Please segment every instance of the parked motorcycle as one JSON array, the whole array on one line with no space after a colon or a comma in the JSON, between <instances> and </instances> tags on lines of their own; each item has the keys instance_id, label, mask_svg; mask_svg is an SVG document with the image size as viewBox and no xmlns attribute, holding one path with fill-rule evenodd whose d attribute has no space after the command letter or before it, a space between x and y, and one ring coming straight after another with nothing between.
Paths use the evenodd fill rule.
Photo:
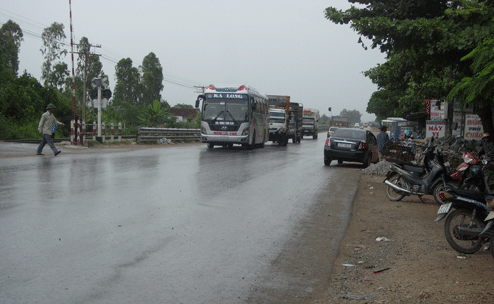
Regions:
<instances>
[{"instance_id":1,"label":"parked motorcycle","mask_svg":"<svg viewBox=\"0 0 494 304\"><path fill-rule=\"evenodd\" d=\"M448 187L444 189L447 194L452 195L447 199L445 194L441 192L440 196L444 201L438 211L438 218L434 221L439 222L446 217L444 228L446 239L452 248L461 253L472 254L478 251L490 238L486 235L480 236L485 227L484 221L491 210L486 206L486 201L489 197L487 194L472 190L467 190Z\"/></svg>"},{"instance_id":2,"label":"parked motorcycle","mask_svg":"<svg viewBox=\"0 0 494 304\"><path fill-rule=\"evenodd\" d=\"M474 156L470 153L464 153L463 158L464 162L457 167L456 172L450 175L453 179L457 180L460 184L460 188L465 189L475 190L486 193L492 194L494 190L494 182L490 179L486 173L486 169L490 166L491 162L491 157L483 155L480 160Z\"/></svg>"},{"instance_id":3,"label":"parked motorcycle","mask_svg":"<svg viewBox=\"0 0 494 304\"><path fill-rule=\"evenodd\" d=\"M459 185L454 179L450 177L449 167L449 163L444 161L444 157L441 151L434 152L435 149L433 137L424 152L424 164L423 171L418 173L404 166L394 163L389 167L391 167L384 181L386 185L386 195L389 200L394 201L399 201L409 195L418 195L420 199L424 195L433 195L435 200L438 204L442 204L442 201L439 197L439 193L441 193L445 187L458 187Z\"/></svg>"},{"instance_id":4,"label":"parked motorcycle","mask_svg":"<svg viewBox=\"0 0 494 304\"><path fill-rule=\"evenodd\" d=\"M494 197L490 196L486 198L486 204L487 206L491 211L485 219L486 225L484 229L480 234L481 237L486 237L490 238L490 246L489 244L491 254L494 258L494 204Z\"/></svg>"}]
</instances>

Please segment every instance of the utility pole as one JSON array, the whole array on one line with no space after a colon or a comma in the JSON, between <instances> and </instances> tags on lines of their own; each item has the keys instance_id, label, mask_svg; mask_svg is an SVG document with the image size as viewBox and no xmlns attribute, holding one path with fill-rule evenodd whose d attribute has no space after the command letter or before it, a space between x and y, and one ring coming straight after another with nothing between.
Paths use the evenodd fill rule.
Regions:
<instances>
[{"instance_id":1,"label":"utility pole","mask_svg":"<svg viewBox=\"0 0 494 304\"><path fill-rule=\"evenodd\" d=\"M83 93L82 112L82 121L85 121L86 115L86 96L87 90L86 86L87 80L87 69L89 56L92 55L101 56L100 54L96 54L94 53L90 54L90 48L93 47L101 48L101 45L94 45L88 44L90 45L83 46L84 48L81 53L84 54L84 60L85 64L84 69ZM81 52L78 53L80 56Z\"/></svg>"},{"instance_id":2,"label":"utility pole","mask_svg":"<svg viewBox=\"0 0 494 304\"><path fill-rule=\"evenodd\" d=\"M73 118L75 122L76 126L77 124L76 101L75 90L75 81L74 60L74 49L73 36L72 17L71 4L71 0L69 0L70 21L71 44L71 49L72 69L72 86L73 106L72 108L73 112ZM77 139L74 139L74 142L72 142L73 146L77 144ZM77 130L77 125L76 128Z\"/></svg>"},{"instance_id":3,"label":"utility pole","mask_svg":"<svg viewBox=\"0 0 494 304\"><path fill-rule=\"evenodd\" d=\"M73 32L72 19L71 0L69 0L70 22L71 50L72 72L72 88L73 106L72 104L73 117L75 124L75 134L78 134L77 129L82 127L78 123L78 118L76 104L75 81L74 56L74 51ZM82 123L85 123L85 116L86 94L86 79L89 50L92 45L89 45L84 47L83 53L85 57L84 79L83 102L83 108ZM78 142L82 145L84 144L84 138L83 138L85 134L81 133L81 137ZM77 145L77 135L72 143L73 145ZM76 52L77 55L82 53ZM93 46L96 47L102 47L100 46Z\"/></svg>"}]
</instances>

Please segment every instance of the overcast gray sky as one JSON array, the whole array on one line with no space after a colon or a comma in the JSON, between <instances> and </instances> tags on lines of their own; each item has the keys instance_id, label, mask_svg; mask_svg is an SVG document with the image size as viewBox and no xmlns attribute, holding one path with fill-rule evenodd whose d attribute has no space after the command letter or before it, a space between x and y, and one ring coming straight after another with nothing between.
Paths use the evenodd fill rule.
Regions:
<instances>
[{"instance_id":1,"label":"overcast gray sky","mask_svg":"<svg viewBox=\"0 0 494 304\"><path fill-rule=\"evenodd\" d=\"M116 63L123 58L131 58L135 67L140 66L144 57L151 52L155 53L162 65L165 79L162 97L172 105L184 103L193 105L198 94L191 87L195 85L245 84L253 87L266 94L291 96L292 102L302 102L305 108L314 108L327 115L337 115L344 109L361 111L363 121L375 120L375 116L365 112L370 95L377 89L361 72L384 62L384 55L377 50L365 50L357 43L359 36L346 25L336 25L324 18L325 8L329 6L345 9L351 7L347 0L250 0L246 1L230 0L143 0L139 1L119 0L71 0L74 44L84 36L93 44L102 45L95 52L100 54L104 72L110 76L110 89L115 85L114 73ZM43 58L40 51L42 45L41 32L54 22L64 23L67 37L66 42L70 45L70 19L69 0L0 0L0 24L11 19L19 25L25 33L20 52L20 74L25 70L40 80ZM69 54L64 60L71 66L71 58Z\"/></svg>"}]
</instances>

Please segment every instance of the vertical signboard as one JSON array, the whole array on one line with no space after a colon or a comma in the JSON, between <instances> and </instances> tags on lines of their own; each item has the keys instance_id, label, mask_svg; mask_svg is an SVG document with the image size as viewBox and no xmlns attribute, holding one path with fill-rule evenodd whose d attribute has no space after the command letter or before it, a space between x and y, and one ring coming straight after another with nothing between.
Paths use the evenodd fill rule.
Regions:
<instances>
[{"instance_id":1,"label":"vertical signboard","mask_svg":"<svg viewBox=\"0 0 494 304\"><path fill-rule=\"evenodd\" d=\"M445 136L445 130L446 126L444 121L437 121L430 120L426 121L426 137L433 137L440 138Z\"/></svg>"},{"instance_id":2,"label":"vertical signboard","mask_svg":"<svg viewBox=\"0 0 494 304\"><path fill-rule=\"evenodd\" d=\"M443 120L444 114L444 110L441 110L439 106L438 100L431 100L430 103L430 119L434 121L439 121Z\"/></svg>"},{"instance_id":3,"label":"vertical signboard","mask_svg":"<svg viewBox=\"0 0 494 304\"><path fill-rule=\"evenodd\" d=\"M459 101L455 100L453 104L453 123L457 123L457 128L454 130L452 130L452 135L456 137L456 136L460 136L465 134L462 132L466 129L464 127L465 118L465 114L472 114L473 112L473 106L470 104L460 105Z\"/></svg>"},{"instance_id":4,"label":"vertical signboard","mask_svg":"<svg viewBox=\"0 0 494 304\"><path fill-rule=\"evenodd\" d=\"M467 114L465 117L465 126L464 139L470 140L475 139L473 140L478 140L482 138L483 132L483 127L479 116L475 114Z\"/></svg>"},{"instance_id":5,"label":"vertical signboard","mask_svg":"<svg viewBox=\"0 0 494 304\"><path fill-rule=\"evenodd\" d=\"M456 129L454 129L452 130L452 134L454 137L458 137L461 136L462 124L462 113L460 112L455 112L457 111L453 112L453 123L456 123Z\"/></svg>"}]
</instances>

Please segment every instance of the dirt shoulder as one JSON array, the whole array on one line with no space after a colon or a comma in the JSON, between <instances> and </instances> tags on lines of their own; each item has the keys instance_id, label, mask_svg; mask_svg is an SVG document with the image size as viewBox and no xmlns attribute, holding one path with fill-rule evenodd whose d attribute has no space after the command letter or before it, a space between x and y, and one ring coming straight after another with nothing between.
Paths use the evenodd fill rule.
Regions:
<instances>
[{"instance_id":1,"label":"dirt shoulder","mask_svg":"<svg viewBox=\"0 0 494 304\"><path fill-rule=\"evenodd\" d=\"M384 176L375 175L362 175L349 226L340 245L338 256L333 266L329 285L325 294L322 298L314 302L319 304L328 303L494 303L494 291L492 287L494 280L494 260L488 251L484 250L472 255L460 254L450 247L445 238L443 230L444 221L435 222L438 205L433 202L432 196L424 197L426 203L422 203L417 197L406 197L400 202L389 201L385 194ZM385 238L378 242L378 238Z\"/></svg>"}]
</instances>

